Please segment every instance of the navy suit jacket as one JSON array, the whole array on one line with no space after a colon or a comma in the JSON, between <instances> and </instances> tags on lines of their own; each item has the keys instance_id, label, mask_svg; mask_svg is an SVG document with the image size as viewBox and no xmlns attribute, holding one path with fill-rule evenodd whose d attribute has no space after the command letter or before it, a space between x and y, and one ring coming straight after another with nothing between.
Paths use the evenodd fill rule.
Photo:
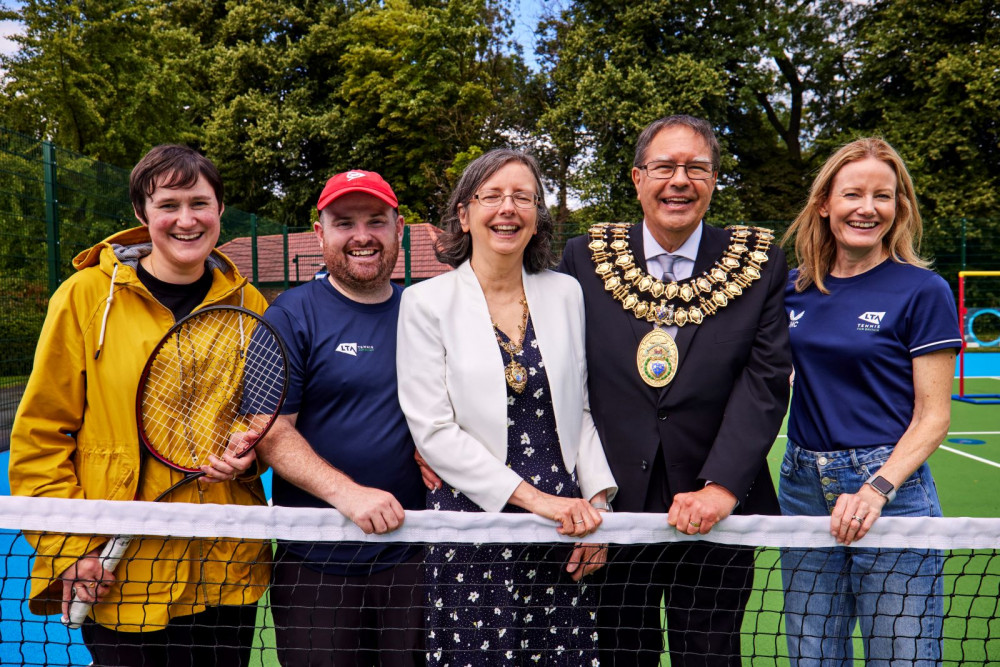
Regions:
<instances>
[{"instance_id":1,"label":"navy suit jacket","mask_svg":"<svg viewBox=\"0 0 1000 667\"><path fill-rule=\"evenodd\" d=\"M762 277L726 306L696 326L689 324L678 329L679 364L674 380L664 388L649 387L639 376L635 356L640 340L654 325L636 318L608 293L594 270L587 236L573 238L567 245L558 270L577 277L583 289L586 311L586 345L591 411L619 490L613 504L617 511L644 511L658 449L661 453L668 490L667 509L674 494L700 490L709 479L737 495L738 514L779 514L775 492L765 458L774 442L788 405L791 358L783 296L788 270L783 251L774 244L769 251ZM694 276L709 268L729 244L729 231L705 225L694 269ZM637 265L646 271L641 225L631 227L628 238Z\"/></svg>"}]
</instances>

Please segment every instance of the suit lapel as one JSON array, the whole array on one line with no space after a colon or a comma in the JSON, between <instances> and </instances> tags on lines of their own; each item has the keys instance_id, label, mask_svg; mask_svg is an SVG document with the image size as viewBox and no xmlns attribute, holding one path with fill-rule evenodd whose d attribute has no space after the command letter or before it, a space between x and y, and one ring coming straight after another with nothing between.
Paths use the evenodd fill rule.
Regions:
<instances>
[{"instance_id":1,"label":"suit lapel","mask_svg":"<svg viewBox=\"0 0 1000 667\"><path fill-rule=\"evenodd\" d=\"M629 233L629 240L630 250L633 256L635 264L644 272L648 272L644 251L643 232L642 223L631 226ZM626 315L634 335L637 349L642 338L652 330L653 325L645 320L641 320L634 316L631 312L624 310L616 300L615 304L619 306L620 312Z\"/></svg>"},{"instance_id":2,"label":"suit lapel","mask_svg":"<svg viewBox=\"0 0 1000 667\"><path fill-rule=\"evenodd\" d=\"M696 276L709 269L722 254L726 247L729 232L703 224L703 233L693 271L691 276ZM675 341L678 347L679 361L679 370L683 365L694 338L701 327L693 325L678 327L678 333Z\"/></svg>"}]
</instances>

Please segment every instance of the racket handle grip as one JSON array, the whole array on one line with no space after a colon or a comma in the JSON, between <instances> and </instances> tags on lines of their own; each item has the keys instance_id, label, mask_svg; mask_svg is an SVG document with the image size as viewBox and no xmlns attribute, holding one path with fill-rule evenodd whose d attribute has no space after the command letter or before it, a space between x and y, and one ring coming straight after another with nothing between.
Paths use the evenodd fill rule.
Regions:
<instances>
[{"instance_id":1,"label":"racket handle grip","mask_svg":"<svg viewBox=\"0 0 1000 667\"><path fill-rule=\"evenodd\" d=\"M106 544L99 557L100 563L104 570L112 572L116 569L132 540L132 535L122 535L114 538ZM82 601L74 598L70 605L68 616L63 619L64 624L70 629L77 629L81 627L88 615L94 603Z\"/></svg>"}]
</instances>

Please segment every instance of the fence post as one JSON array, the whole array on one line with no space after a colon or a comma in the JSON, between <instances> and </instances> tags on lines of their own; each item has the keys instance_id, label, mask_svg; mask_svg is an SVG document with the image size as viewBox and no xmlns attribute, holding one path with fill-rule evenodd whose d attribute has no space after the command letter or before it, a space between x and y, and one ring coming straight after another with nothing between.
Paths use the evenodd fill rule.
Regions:
<instances>
[{"instance_id":1,"label":"fence post","mask_svg":"<svg viewBox=\"0 0 1000 667\"><path fill-rule=\"evenodd\" d=\"M286 291L290 288L289 279L289 248L288 225L283 223L282 228L283 249L284 289Z\"/></svg>"},{"instance_id":2,"label":"fence post","mask_svg":"<svg viewBox=\"0 0 1000 667\"><path fill-rule=\"evenodd\" d=\"M259 287L258 262L258 223L256 214L252 213L250 215L251 243L252 277L251 278L252 283L255 287Z\"/></svg>"},{"instance_id":3,"label":"fence post","mask_svg":"<svg viewBox=\"0 0 1000 667\"><path fill-rule=\"evenodd\" d=\"M55 148L50 141L42 141L43 163L43 172L45 195L45 207L49 294L54 293L61 281L59 266L60 257L59 246L59 209L57 196L58 191Z\"/></svg>"},{"instance_id":4,"label":"fence post","mask_svg":"<svg viewBox=\"0 0 1000 667\"><path fill-rule=\"evenodd\" d=\"M411 230L409 225L404 225L404 228L402 242L402 246L404 253L404 287L408 287L412 284L411 261Z\"/></svg>"},{"instance_id":5,"label":"fence post","mask_svg":"<svg viewBox=\"0 0 1000 667\"><path fill-rule=\"evenodd\" d=\"M966 242L967 238L966 233L967 230L966 225L966 218L962 217L961 220L961 232L960 261L960 270L966 270Z\"/></svg>"}]
</instances>

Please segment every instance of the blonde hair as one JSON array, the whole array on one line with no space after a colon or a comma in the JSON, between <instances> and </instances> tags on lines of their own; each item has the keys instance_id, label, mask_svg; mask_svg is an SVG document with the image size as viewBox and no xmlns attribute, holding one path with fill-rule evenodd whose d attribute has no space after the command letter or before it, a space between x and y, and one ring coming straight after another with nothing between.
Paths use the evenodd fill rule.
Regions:
<instances>
[{"instance_id":1,"label":"blonde hair","mask_svg":"<svg viewBox=\"0 0 1000 667\"><path fill-rule=\"evenodd\" d=\"M896 214L891 229L881 240L893 261L926 268L930 263L919 256L919 247L922 234L922 222L911 178L900 156L886 141L876 136L856 140L841 147L826 161L812 184L808 202L787 231L783 239L785 245L794 237L794 248L799 267L795 286L796 292L802 292L813 283L824 295L829 293L823 281L829 273L836 255L836 243L830 228L829 218L820 215L819 210L828 200L832 183L836 175L847 164L869 158L880 160L892 168L896 176Z\"/></svg>"}]
</instances>

